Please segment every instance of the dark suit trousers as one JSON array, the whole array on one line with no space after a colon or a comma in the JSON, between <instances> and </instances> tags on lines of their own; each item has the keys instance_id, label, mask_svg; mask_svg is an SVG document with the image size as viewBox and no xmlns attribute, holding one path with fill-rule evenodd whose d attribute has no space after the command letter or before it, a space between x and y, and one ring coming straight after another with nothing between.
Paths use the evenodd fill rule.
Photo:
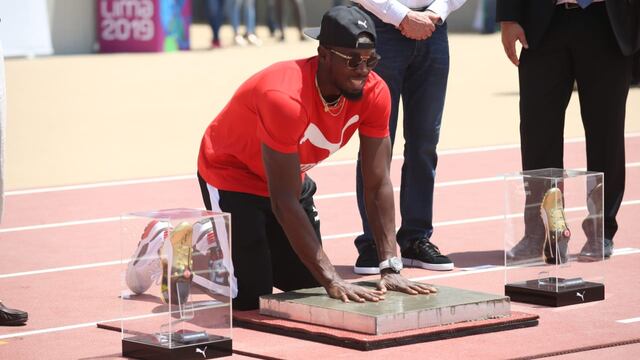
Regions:
<instances>
[{"instance_id":1,"label":"dark suit trousers","mask_svg":"<svg viewBox=\"0 0 640 360\"><path fill-rule=\"evenodd\" d=\"M616 217L623 198L625 183L625 164L624 131L626 102L631 78L632 60L630 56L623 56L612 31L604 3L595 3L584 10L574 9L568 10L558 5L547 30L540 43L536 48L522 51L519 65L520 97L520 129L523 170L547 168L563 168L563 134L566 109L573 91L573 84L577 83L581 114L586 140L587 164L588 170L604 172L605 194L604 214L605 238L612 239L618 227Z\"/></svg>"}]
</instances>

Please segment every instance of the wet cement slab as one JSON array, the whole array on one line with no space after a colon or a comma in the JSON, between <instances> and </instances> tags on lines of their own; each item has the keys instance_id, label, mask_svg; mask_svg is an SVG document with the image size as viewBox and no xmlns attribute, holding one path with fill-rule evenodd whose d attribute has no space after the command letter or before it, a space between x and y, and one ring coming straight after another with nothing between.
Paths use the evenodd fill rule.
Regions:
<instances>
[{"instance_id":1,"label":"wet cement slab","mask_svg":"<svg viewBox=\"0 0 640 360\"><path fill-rule=\"evenodd\" d=\"M427 295L411 295L390 291L385 295L386 299L376 303L372 302L360 303L351 302L347 303L328 297L324 288L319 287L263 296L260 299L260 314L318 325L376 335L468 321L481 320L510 316L510 299L503 295L497 295L437 285L438 293ZM359 285L371 288L376 287L374 282L358 282Z\"/></svg>"}]
</instances>

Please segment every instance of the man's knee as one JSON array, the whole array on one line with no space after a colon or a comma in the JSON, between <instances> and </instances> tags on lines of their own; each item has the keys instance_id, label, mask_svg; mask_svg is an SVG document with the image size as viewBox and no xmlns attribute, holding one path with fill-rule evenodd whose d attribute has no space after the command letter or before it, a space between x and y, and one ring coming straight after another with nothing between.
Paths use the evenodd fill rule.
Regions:
<instances>
[{"instance_id":1,"label":"man's knee","mask_svg":"<svg viewBox=\"0 0 640 360\"><path fill-rule=\"evenodd\" d=\"M233 300L233 309L243 311L251 310L255 310L259 308L259 300L258 296L242 296L240 295Z\"/></svg>"}]
</instances>

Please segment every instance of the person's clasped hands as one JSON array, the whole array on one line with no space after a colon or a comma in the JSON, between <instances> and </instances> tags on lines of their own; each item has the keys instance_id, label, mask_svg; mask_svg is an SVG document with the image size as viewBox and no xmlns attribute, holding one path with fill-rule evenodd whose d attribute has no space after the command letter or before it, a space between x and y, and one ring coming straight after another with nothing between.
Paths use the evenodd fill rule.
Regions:
<instances>
[{"instance_id":1,"label":"person's clasped hands","mask_svg":"<svg viewBox=\"0 0 640 360\"><path fill-rule=\"evenodd\" d=\"M398 26L398 28L405 37L415 40L424 40L430 37L436 29L436 24L440 23L440 16L433 12L428 10L422 11L416 11L410 10Z\"/></svg>"}]
</instances>

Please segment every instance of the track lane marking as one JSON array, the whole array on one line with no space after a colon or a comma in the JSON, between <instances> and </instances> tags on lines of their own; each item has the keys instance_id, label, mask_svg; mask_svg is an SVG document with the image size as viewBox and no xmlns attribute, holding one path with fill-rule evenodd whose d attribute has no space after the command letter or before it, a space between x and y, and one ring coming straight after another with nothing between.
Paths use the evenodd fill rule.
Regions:
<instances>
[{"instance_id":1,"label":"track lane marking","mask_svg":"<svg viewBox=\"0 0 640 360\"><path fill-rule=\"evenodd\" d=\"M173 181L196 179L196 175L181 175L177 176L172 176L140 179L117 181L95 183L54 187L49 187L30 189L6 191L4 196L13 196L26 195L50 192L66 191L90 189L104 187L122 186ZM444 156L474 153L490 152L494 151L518 149L521 144L509 144L502 145L454 149L438 151L438 156ZM340 160L338 161L328 161L318 164L316 168L350 165L354 165L357 160ZM565 144L581 143L585 142L584 136L565 140ZM640 137L640 133L629 133L625 135L625 139L631 139ZM403 155L393 155L392 160L403 160Z\"/></svg>"},{"instance_id":2,"label":"track lane marking","mask_svg":"<svg viewBox=\"0 0 640 360\"><path fill-rule=\"evenodd\" d=\"M0 280L3 279L57 272L93 268L106 266L110 266L129 263L127 258L122 260L118 260L78 265L21 272L5 274L0 274ZM482 217L460 220L456 220L439 222L434 223L434 227L442 227L459 225L495 221L504 220L505 215L498 215L494 216ZM362 234L359 232L352 232L325 236L321 237L323 241L345 238L352 238ZM640 253L640 249L630 248L622 248L618 250L614 249L614 255L628 255ZM640 205L640 200L623 202L620 206L629 206ZM586 207L580 208L570 208L565 210L565 212L585 211ZM509 218L514 218L523 217L523 213L510 215ZM468 271L465 273L472 273Z\"/></svg>"}]
</instances>

